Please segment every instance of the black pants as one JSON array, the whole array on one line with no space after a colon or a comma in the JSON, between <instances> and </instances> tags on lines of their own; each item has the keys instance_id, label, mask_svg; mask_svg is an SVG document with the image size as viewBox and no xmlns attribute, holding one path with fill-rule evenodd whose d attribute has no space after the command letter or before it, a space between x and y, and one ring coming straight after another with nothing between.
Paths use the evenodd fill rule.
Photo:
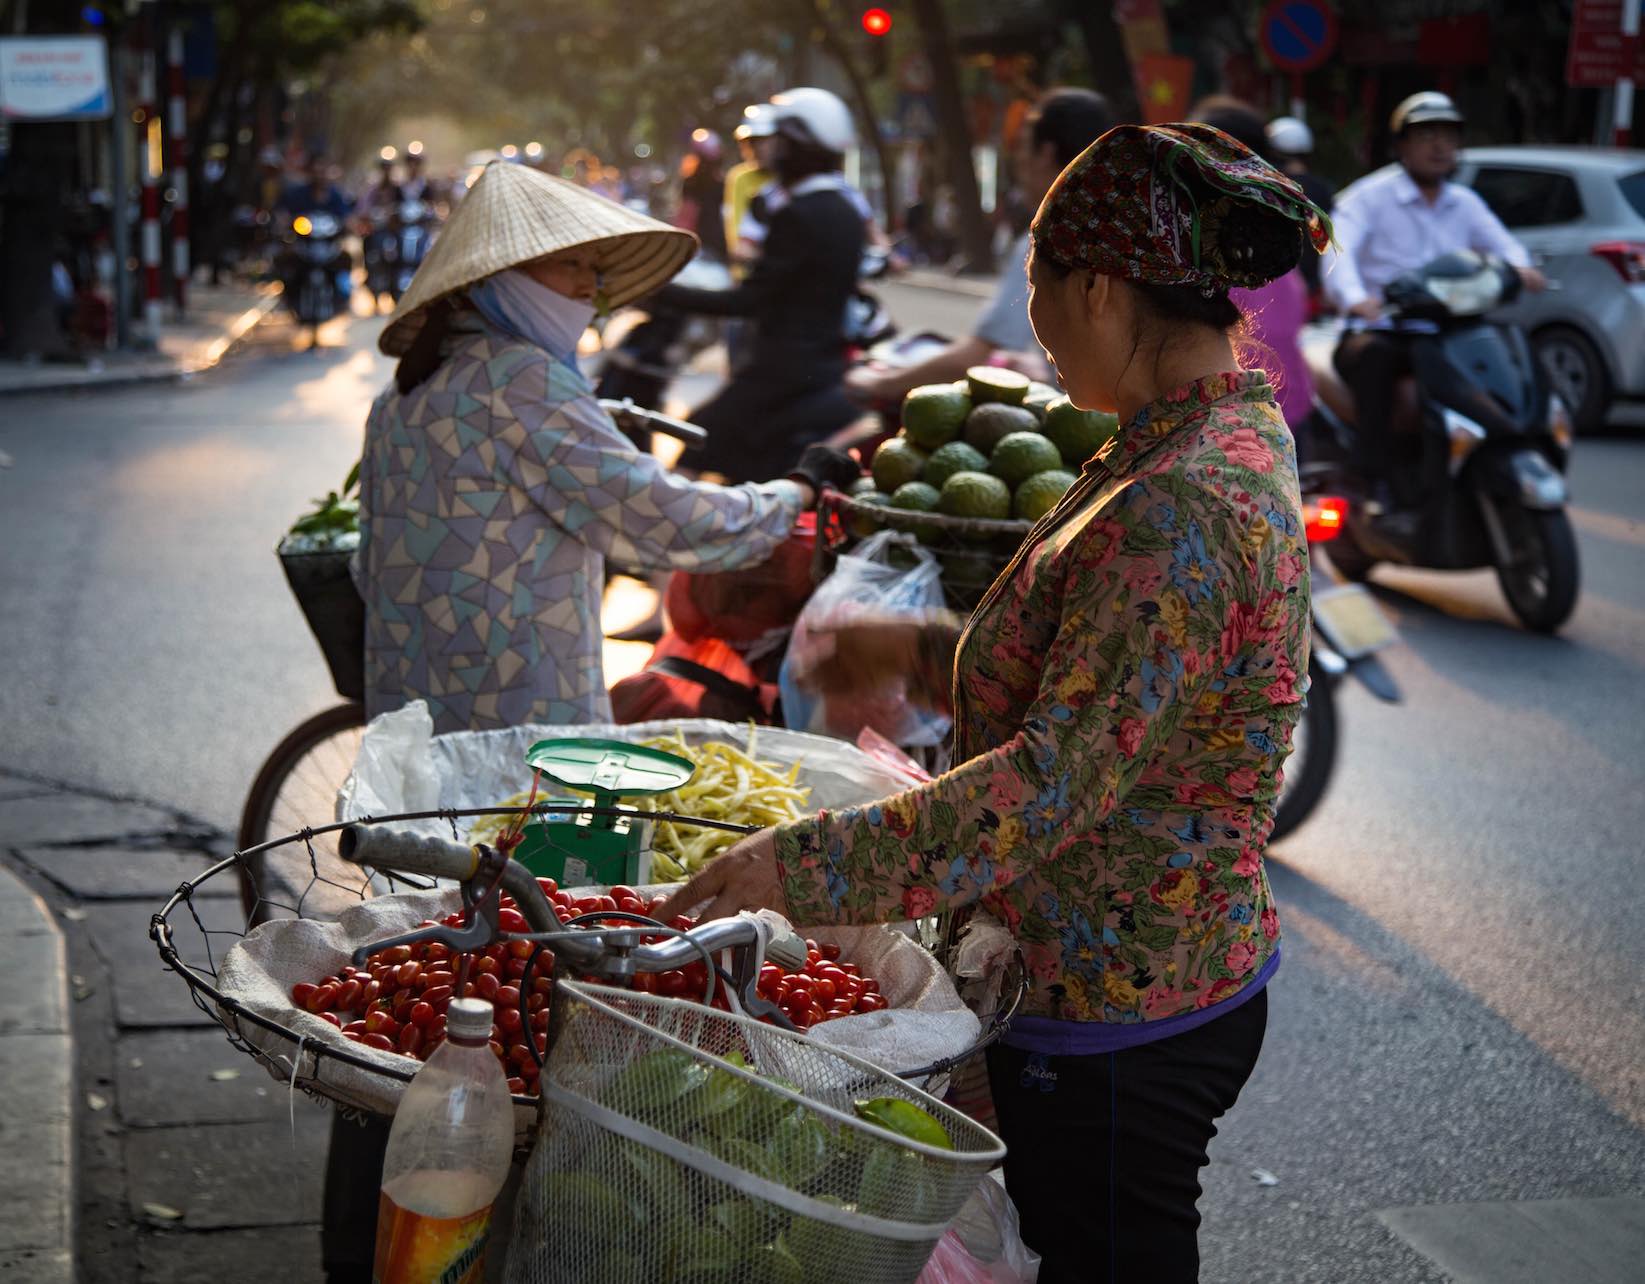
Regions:
<instances>
[{"instance_id":1,"label":"black pants","mask_svg":"<svg viewBox=\"0 0 1645 1284\"><path fill-rule=\"evenodd\" d=\"M1047 1057L997 1045L986 1054L1000 1132L1009 1149L1004 1164L1007 1189L1019 1212L1024 1242L1043 1257L1039 1284L1182 1284L1198 1280L1199 1169L1205 1166L1216 1120L1232 1106L1255 1065L1266 1027L1266 989L1232 1012L1186 1033L1117 1053L1083 1057Z\"/></svg>"},{"instance_id":2,"label":"black pants","mask_svg":"<svg viewBox=\"0 0 1645 1284\"><path fill-rule=\"evenodd\" d=\"M764 481L784 476L805 446L824 439L855 421L864 412L846 397L843 386L844 366L840 363L812 367L800 376L778 369L767 375L768 362L757 354L751 359L751 368L736 373L720 392L692 412L689 419L709 432L709 440L703 447L685 452L680 466L721 473L733 482Z\"/></svg>"},{"instance_id":3,"label":"black pants","mask_svg":"<svg viewBox=\"0 0 1645 1284\"><path fill-rule=\"evenodd\" d=\"M1385 332L1363 331L1346 333L1333 354L1334 367L1354 395L1357 421L1355 433L1356 451L1355 465L1369 481L1386 481L1390 473L1389 462L1395 391L1399 378L1410 371L1410 350L1402 339Z\"/></svg>"}]
</instances>

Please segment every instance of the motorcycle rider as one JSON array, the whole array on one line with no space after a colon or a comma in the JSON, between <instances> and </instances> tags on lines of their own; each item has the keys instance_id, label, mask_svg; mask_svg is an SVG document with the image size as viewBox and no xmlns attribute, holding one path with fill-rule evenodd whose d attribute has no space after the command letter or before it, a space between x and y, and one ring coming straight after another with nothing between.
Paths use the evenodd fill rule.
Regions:
<instances>
[{"instance_id":1,"label":"motorcycle rider","mask_svg":"<svg viewBox=\"0 0 1645 1284\"><path fill-rule=\"evenodd\" d=\"M1050 374L1028 321L1028 293L1025 269L1030 234L1025 230L1009 249L994 297L979 319L972 334L955 341L923 362L907 368L883 370L861 365L846 375L847 392L866 404L896 401L914 386L960 379L968 368L989 362L992 353L1002 353L1004 362L1042 379ZM1023 123L1017 141L1016 174L1028 203L1036 208L1061 171L1116 122L1112 109L1103 95L1086 89L1058 88L1043 95Z\"/></svg>"},{"instance_id":2,"label":"motorcycle rider","mask_svg":"<svg viewBox=\"0 0 1645 1284\"><path fill-rule=\"evenodd\" d=\"M682 159L680 201L673 223L698 236L701 254L719 263L727 262L728 254L722 205L725 183L721 168L723 149L719 136L707 129L699 128L693 131L687 155Z\"/></svg>"},{"instance_id":3,"label":"motorcycle rider","mask_svg":"<svg viewBox=\"0 0 1645 1284\"><path fill-rule=\"evenodd\" d=\"M845 151L855 144L855 128L849 109L836 95L818 88L797 88L774 95L769 101L776 130L773 165L788 198L771 215L762 251L744 280L730 290L701 290L670 284L653 297L658 305L701 314L750 318L753 330L725 387L689 417L711 433L706 447L685 462L696 468L718 472L733 481L754 480L807 443L817 442L851 423L860 414L841 387L846 367L844 332L847 304L856 287L867 229L842 172Z\"/></svg>"},{"instance_id":4,"label":"motorcycle rider","mask_svg":"<svg viewBox=\"0 0 1645 1284\"><path fill-rule=\"evenodd\" d=\"M276 206L276 219L279 235L284 236L291 231L297 218L325 214L335 219L340 226L348 219L352 203L331 179L331 167L324 156L315 153L309 160L305 181L288 187L282 194ZM334 262L338 294L346 300L352 289L352 259L348 252L339 246ZM277 276L288 289L300 264L298 257L288 249L280 252L276 266Z\"/></svg>"},{"instance_id":5,"label":"motorcycle rider","mask_svg":"<svg viewBox=\"0 0 1645 1284\"><path fill-rule=\"evenodd\" d=\"M407 201L420 201L433 207L444 200L444 192L441 184L427 175L424 168L424 156L422 142L414 140L408 145L404 158L405 176L400 185L401 199Z\"/></svg>"},{"instance_id":6,"label":"motorcycle rider","mask_svg":"<svg viewBox=\"0 0 1645 1284\"><path fill-rule=\"evenodd\" d=\"M383 282L374 280L374 269L380 264L394 237L394 219L403 197L402 187L393 179L397 150L389 144L379 151L377 178L362 195L357 207L356 229L362 240L362 248L366 264L367 288L372 293L374 309L380 302L376 287Z\"/></svg>"},{"instance_id":7,"label":"motorcycle rider","mask_svg":"<svg viewBox=\"0 0 1645 1284\"><path fill-rule=\"evenodd\" d=\"M1359 179L1339 194L1333 215L1337 248L1328 256L1322 285L1330 301L1350 319L1332 361L1354 395L1357 417L1355 464L1368 490L1368 510L1383 523L1400 524L1410 517L1392 510L1417 498L1393 493L1389 479L1389 436L1396 384L1411 366L1403 337L1375 326L1382 314L1381 292L1395 279L1446 253L1467 249L1499 256L1516 268L1527 290L1544 289L1547 280L1531 263L1529 254L1474 191L1449 180L1458 160L1464 117L1446 94L1425 91L1407 97L1394 109L1389 123L1400 168Z\"/></svg>"},{"instance_id":8,"label":"motorcycle rider","mask_svg":"<svg viewBox=\"0 0 1645 1284\"><path fill-rule=\"evenodd\" d=\"M1328 214L1332 212L1336 197L1336 187L1310 169L1310 161L1315 145L1313 132L1304 121L1294 116L1285 115L1269 121L1265 129L1269 150L1277 167L1297 182L1316 207ZM1304 254L1300 268L1313 296L1317 297L1320 289L1320 255L1310 247Z\"/></svg>"}]
</instances>

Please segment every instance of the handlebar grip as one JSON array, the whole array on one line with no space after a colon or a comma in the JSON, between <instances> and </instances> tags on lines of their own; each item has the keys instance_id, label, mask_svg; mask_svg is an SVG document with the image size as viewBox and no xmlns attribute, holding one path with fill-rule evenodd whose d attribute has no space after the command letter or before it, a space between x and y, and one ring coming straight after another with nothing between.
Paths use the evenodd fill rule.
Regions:
<instances>
[{"instance_id":1,"label":"handlebar grip","mask_svg":"<svg viewBox=\"0 0 1645 1284\"><path fill-rule=\"evenodd\" d=\"M409 833L381 825L356 824L343 829L339 836L339 856L351 863L374 866L436 878L462 880L470 878L477 868L478 859L472 847L434 836Z\"/></svg>"},{"instance_id":2,"label":"handlebar grip","mask_svg":"<svg viewBox=\"0 0 1645 1284\"><path fill-rule=\"evenodd\" d=\"M797 972L804 968L808 959L808 950L804 939L791 929L780 933L774 932L766 947L766 959L789 972Z\"/></svg>"}]
</instances>

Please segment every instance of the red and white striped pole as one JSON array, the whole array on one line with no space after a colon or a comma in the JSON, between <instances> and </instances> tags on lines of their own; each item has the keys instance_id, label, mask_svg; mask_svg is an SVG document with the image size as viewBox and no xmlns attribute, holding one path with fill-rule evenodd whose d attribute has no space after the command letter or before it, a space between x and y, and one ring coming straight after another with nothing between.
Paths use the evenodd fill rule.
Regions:
<instances>
[{"instance_id":1,"label":"red and white striped pole","mask_svg":"<svg viewBox=\"0 0 1645 1284\"><path fill-rule=\"evenodd\" d=\"M150 340L158 339L161 326L159 191L149 141L157 113L156 63L151 28L145 23L140 31L139 98L140 133L138 143L138 162L141 190L141 225L140 253L144 283L144 322Z\"/></svg>"},{"instance_id":2,"label":"red and white striped pole","mask_svg":"<svg viewBox=\"0 0 1645 1284\"><path fill-rule=\"evenodd\" d=\"M172 266L175 302L178 316L182 317L186 309L190 265L186 82L184 66L184 34L181 26L174 25L168 36L168 156L175 199L172 212Z\"/></svg>"},{"instance_id":3,"label":"red and white striped pole","mask_svg":"<svg viewBox=\"0 0 1645 1284\"><path fill-rule=\"evenodd\" d=\"M1624 148L1630 147L1632 118L1634 113L1635 83L1633 75L1625 75L1617 80L1614 93L1613 128L1613 147ZM1621 28L1625 47L1634 57L1634 65L1639 64L1638 45L1641 0L1623 0L1621 12Z\"/></svg>"}]
</instances>

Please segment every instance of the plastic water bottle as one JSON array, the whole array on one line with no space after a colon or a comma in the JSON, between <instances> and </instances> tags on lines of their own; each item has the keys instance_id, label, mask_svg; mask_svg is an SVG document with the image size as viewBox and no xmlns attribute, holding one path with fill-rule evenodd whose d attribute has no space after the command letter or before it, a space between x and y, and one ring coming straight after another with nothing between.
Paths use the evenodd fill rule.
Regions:
<instances>
[{"instance_id":1,"label":"plastic water bottle","mask_svg":"<svg viewBox=\"0 0 1645 1284\"><path fill-rule=\"evenodd\" d=\"M373 1276L374 1284L476 1284L483 1279L492 1206L507 1177L513 1152L513 1106L501 1064L488 1046L493 1020L493 1005L477 999L455 999L448 1004L446 1038L413 1077L394 1117L387 1144L380 1197Z\"/></svg>"}]
</instances>

